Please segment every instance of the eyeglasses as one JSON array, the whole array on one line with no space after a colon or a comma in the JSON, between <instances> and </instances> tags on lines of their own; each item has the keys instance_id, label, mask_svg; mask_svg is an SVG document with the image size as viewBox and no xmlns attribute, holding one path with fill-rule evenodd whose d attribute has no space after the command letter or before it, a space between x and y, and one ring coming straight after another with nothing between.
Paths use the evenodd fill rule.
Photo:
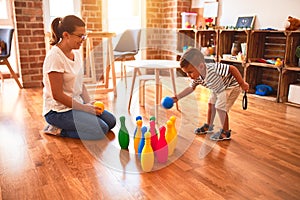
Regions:
<instances>
[{"instance_id":1,"label":"eyeglasses","mask_svg":"<svg viewBox=\"0 0 300 200\"><path fill-rule=\"evenodd\" d=\"M82 40L86 40L87 39L87 35L79 35L72 33L70 33L70 34L78 37L82 39Z\"/></svg>"}]
</instances>

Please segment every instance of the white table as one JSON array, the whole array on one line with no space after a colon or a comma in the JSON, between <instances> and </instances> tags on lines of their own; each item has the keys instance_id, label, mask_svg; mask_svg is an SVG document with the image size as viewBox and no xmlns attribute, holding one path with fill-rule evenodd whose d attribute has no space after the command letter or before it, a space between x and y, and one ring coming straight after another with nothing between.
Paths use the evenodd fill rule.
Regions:
<instances>
[{"instance_id":1,"label":"white table","mask_svg":"<svg viewBox=\"0 0 300 200\"><path fill-rule=\"evenodd\" d=\"M138 73L139 69L153 69L155 73L155 86L156 84L155 91L155 118L157 119L158 110L158 106L160 103L159 94L158 96L159 86L159 71L162 70L169 70L170 75L172 82L174 97L177 93L176 92L175 78L176 68L180 68L179 62L178 61L168 60L135 60L131 61L127 61L124 63L127 67L131 67L134 68L132 82L131 86L130 95L128 106L128 111L130 114L130 109L133 92L137 73ZM179 110L177 101L176 103L176 107L178 111Z\"/></svg>"}]
</instances>

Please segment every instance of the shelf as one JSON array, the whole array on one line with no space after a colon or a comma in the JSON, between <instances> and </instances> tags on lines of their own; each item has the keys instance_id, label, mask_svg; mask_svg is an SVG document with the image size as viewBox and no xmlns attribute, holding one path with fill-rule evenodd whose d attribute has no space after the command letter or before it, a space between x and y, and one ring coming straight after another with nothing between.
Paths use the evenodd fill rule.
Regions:
<instances>
[{"instance_id":1,"label":"shelf","mask_svg":"<svg viewBox=\"0 0 300 200\"><path fill-rule=\"evenodd\" d=\"M248 64L247 62L247 67L254 66L266 68L270 68L277 69L279 72L282 67L282 65L278 66L276 66L272 64L263 63L257 62L249 62Z\"/></svg>"},{"instance_id":2,"label":"shelf","mask_svg":"<svg viewBox=\"0 0 300 200\"><path fill-rule=\"evenodd\" d=\"M242 29L238 30L207 30L185 29L179 29L178 32L180 36L179 39L184 41L178 41L177 46L177 58L179 59L182 55L183 45L189 45L198 48L203 47L214 46L216 54L215 57L205 57L206 61L214 61L228 64L236 66L250 86L250 93L255 93L255 86L259 84L265 84L271 86L274 90L273 94L270 96L262 98L278 101L276 102L287 102L288 92L290 84L300 82L300 67L298 67L298 59L295 55L297 46L300 46L300 31L268 30L246 30ZM222 55L232 55L232 47L234 43L238 44L245 43L244 56L243 60L230 59ZM279 66L273 64L270 60L275 60L279 57L283 62L283 64ZM269 63L264 63L265 61Z\"/></svg>"},{"instance_id":3,"label":"shelf","mask_svg":"<svg viewBox=\"0 0 300 200\"><path fill-rule=\"evenodd\" d=\"M287 71L285 70L291 71L300 72L300 67L296 66L286 66L285 64L285 68L284 66L283 71Z\"/></svg>"},{"instance_id":4,"label":"shelf","mask_svg":"<svg viewBox=\"0 0 300 200\"><path fill-rule=\"evenodd\" d=\"M245 60L247 60L248 57L249 41L250 30L220 30L218 40L219 38L218 47L218 54L219 60L221 63L223 59L224 60L222 56L225 54L234 55L233 48L233 44L237 45L237 47L235 50L235 51L244 53ZM246 45L245 49L243 51L241 45L243 43L247 44ZM226 62L229 62L229 60L227 59L228 61Z\"/></svg>"},{"instance_id":5,"label":"shelf","mask_svg":"<svg viewBox=\"0 0 300 200\"><path fill-rule=\"evenodd\" d=\"M242 65L247 64L245 63L247 62L238 60L230 59L222 59L224 58L220 59L220 62L233 63L241 64Z\"/></svg>"}]
</instances>

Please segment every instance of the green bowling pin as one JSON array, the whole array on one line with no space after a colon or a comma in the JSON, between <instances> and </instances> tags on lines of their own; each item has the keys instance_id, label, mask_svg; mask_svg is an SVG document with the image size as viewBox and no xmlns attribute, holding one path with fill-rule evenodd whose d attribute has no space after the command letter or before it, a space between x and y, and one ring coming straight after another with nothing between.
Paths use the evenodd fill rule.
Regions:
<instances>
[{"instance_id":1,"label":"green bowling pin","mask_svg":"<svg viewBox=\"0 0 300 200\"><path fill-rule=\"evenodd\" d=\"M125 116L121 116L120 118L121 126L118 134L118 138L119 144L122 150L123 149L128 149L130 137L129 138L129 134L125 124Z\"/></svg>"}]
</instances>

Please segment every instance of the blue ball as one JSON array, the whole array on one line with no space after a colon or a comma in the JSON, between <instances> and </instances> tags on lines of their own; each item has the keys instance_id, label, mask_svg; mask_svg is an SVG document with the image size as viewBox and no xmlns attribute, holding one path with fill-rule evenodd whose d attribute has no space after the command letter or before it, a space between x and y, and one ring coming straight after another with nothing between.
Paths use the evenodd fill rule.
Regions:
<instances>
[{"instance_id":1,"label":"blue ball","mask_svg":"<svg viewBox=\"0 0 300 200\"><path fill-rule=\"evenodd\" d=\"M173 98L167 96L162 99L161 104L164 108L169 109L173 107L174 102Z\"/></svg>"}]
</instances>

